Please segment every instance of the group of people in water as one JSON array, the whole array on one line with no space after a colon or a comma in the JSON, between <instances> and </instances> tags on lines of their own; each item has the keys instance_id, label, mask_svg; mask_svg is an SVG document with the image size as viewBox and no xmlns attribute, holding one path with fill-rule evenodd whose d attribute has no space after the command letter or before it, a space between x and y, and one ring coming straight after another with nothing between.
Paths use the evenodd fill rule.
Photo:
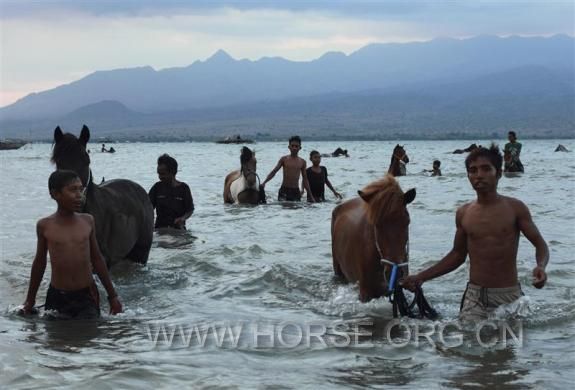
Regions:
<instances>
[{"instance_id":1,"label":"group of people in water","mask_svg":"<svg viewBox=\"0 0 575 390\"><path fill-rule=\"evenodd\" d=\"M549 258L548 247L532 220L528 207L519 200L497 193L498 182L502 175L504 158L496 145L489 147L477 147L470 151L465 161L468 180L476 193L476 199L460 207L456 212L456 229L453 248L440 262L420 272L406 276L400 281L403 288L416 291L423 283L455 270L469 257L470 263L469 281L462 302L460 318L476 320L485 319L498 306L512 302L523 295L517 276L517 254L520 234L523 233L536 249L532 284L537 288L542 288L548 279L545 271ZM91 273L96 273L107 292L111 315L123 310L96 241L94 220L91 215L80 213L85 189L77 173L66 170L57 170L50 175L48 186L50 194L57 204L57 212L37 222L37 250L32 266L29 289L22 313L34 313L36 295L46 267L47 253L51 256L52 274L45 305L45 310L55 310L60 317L71 318L98 317L100 312L98 292ZM283 178L277 197L279 201L300 201L306 192L308 202L321 202L325 200L325 185L329 188L337 199L342 198L330 182L326 167L321 165L321 154L315 150L310 153L311 167L307 168L306 161L297 155L301 149L301 139L296 135L288 140L289 154L282 157L260 185L261 190L282 168ZM195 212L191 190L187 184L176 179L178 164L173 157L163 153L157 160L158 182L153 185L148 194L152 205L156 210L155 228L185 229L187 220ZM506 159L518 164L521 149L514 132L509 132L509 142L505 147ZM437 160L433 162L432 176L441 176L441 163Z\"/></svg>"}]
</instances>

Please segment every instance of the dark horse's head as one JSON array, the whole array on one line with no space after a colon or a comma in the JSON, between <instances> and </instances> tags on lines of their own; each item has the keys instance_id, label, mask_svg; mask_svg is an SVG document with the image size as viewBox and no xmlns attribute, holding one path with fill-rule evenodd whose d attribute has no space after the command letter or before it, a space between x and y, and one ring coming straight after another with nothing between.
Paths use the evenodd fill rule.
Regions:
<instances>
[{"instance_id":1,"label":"dark horse's head","mask_svg":"<svg viewBox=\"0 0 575 390\"><path fill-rule=\"evenodd\" d=\"M54 143L51 161L56 164L57 169L65 169L74 171L78 174L84 187L88 186L90 180L90 159L86 149L87 142L89 141L90 135L88 127L84 125L78 139L75 135L68 133L63 133L59 126L54 130Z\"/></svg>"},{"instance_id":2,"label":"dark horse's head","mask_svg":"<svg viewBox=\"0 0 575 390\"><path fill-rule=\"evenodd\" d=\"M244 146L241 151L240 161L241 163L241 173L245 178L249 186L252 187L256 184L256 180L257 174L256 176L257 161L255 157L255 152L248 148Z\"/></svg>"},{"instance_id":3,"label":"dark horse's head","mask_svg":"<svg viewBox=\"0 0 575 390\"><path fill-rule=\"evenodd\" d=\"M400 176L406 174L401 171L400 161L406 164L409 162L409 159L404 148L404 146L397 144L393 150L389 167L388 172L389 173L395 176Z\"/></svg>"}]
</instances>

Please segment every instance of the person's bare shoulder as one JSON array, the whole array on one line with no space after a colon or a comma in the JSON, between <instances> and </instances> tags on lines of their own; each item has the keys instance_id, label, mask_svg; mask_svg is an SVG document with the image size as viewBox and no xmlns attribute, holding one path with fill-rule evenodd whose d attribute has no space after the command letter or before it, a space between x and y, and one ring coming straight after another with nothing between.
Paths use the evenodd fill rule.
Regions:
<instances>
[{"instance_id":1,"label":"person's bare shoulder","mask_svg":"<svg viewBox=\"0 0 575 390\"><path fill-rule=\"evenodd\" d=\"M502 196L502 197L507 204L515 211L515 213L519 215L529 211L527 206L520 200L516 198L506 196Z\"/></svg>"},{"instance_id":2,"label":"person's bare shoulder","mask_svg":"<svg viewBox=\"0 0 575 390\"><path fill-rule=\"evenodd\" d=\"M460 225L465 214L469 208L474 202L473 201L464 204L457 209L456 214L456 223Z\"/></svg>"},{"instance_id":3,"label":"person's bare shoulder","mask_svg":"<svg viewBox=\"0 0 575 390\"><path fill-rule=\"evenodd\" d=\"M87 213L76 213L77 216L83 220L89 223L91 223L95 220L94 219L92 215Z\"/></svg>"},{"instance_id":4,"label":"person's bare shoulder","mask_svg":"<svg viewBox=\"0 0 575 390\"><path fill-rule=\"evenodd\" d=\"M298 156L299 162L302 167L305 167L306 166L306 162L305 159L302 158Z\"/></svg>"}]
</instances>

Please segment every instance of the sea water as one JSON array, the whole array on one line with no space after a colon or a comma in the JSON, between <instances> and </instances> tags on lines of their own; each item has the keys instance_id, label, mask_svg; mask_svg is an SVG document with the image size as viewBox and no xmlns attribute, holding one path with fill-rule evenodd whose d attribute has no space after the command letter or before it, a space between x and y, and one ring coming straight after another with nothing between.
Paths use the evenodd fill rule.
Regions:
<instances>
[{"instance_id":1,"label":"sea water","mask_svg":"<svg viewBox=\"0 0 575 390\"><path fill-rule=\"evenodd\" d=\"M499 193L519 198L527 205L550 249L549 280L544 290L531 287L531 272L535 264L535 249L523 236L519 242L518 271L525 296L511 326L510 342L505 343L494 329L482 329L483 345L478 344L473 330L462 329L463 343L455 322L468 274L467 263L454 272L423 285L427 298L441 316L439 320L393 320L390 303L384 298L361 304L356 285L342 285L333 279L330 234L331 213L337 202L326 188L326 204L288 204L275 201L281 181L281 171L266 187L269 204L256 207L224 206L222 199L224 178L229 171L239 168L240 146L205 143L115 143L116 154L100 153L98 145L89 144L93 180L128 178L148 189L156 182L156 158L167 152L179 161L178 179L190 184L196 208L185 234L156 234L147 266L121 264L110 271L126 312L96 321L49 321L41 317L20 317L14 312L25 299L36 242L35 222L56 209L48 193L47 178L54 168L50 161L51 145L33 143L18 150L1 152L0 194L0 388L77 388L82 387L181 388L347 388L351 387L420 388L534 388L567 387L573 383L575 355L575 259L573 255L575 240L575 158L573 153L553 153L559 142L574 150L573 140L524 140L522 155L526 174L500 179ZM456 208L475 198L464 169L464 155L450 154L455 149L468 147L470 141L406 141L404 145L410 159L407 176L398 178L403 189L417 188L417 197L410 207L410 271L415 272L438 262L452 247ZM350 158L323 158L333 185L347 199L357 196L357 190L386 173L395 142L305 142L299 155L307 160L312 149L327 153L339 146L348 150ZM253 144L262 181L287 150L287 142ZM422 171L441 159L443 176L431 177ZM49 266L36 299L42 305L49 278ZM437 330L450 325L452 333L443 335ZM503 314L488 327L494 327L505 318ZM431 336L417 337L416 333L428 332Z\"/></svg>"}]
</instances>

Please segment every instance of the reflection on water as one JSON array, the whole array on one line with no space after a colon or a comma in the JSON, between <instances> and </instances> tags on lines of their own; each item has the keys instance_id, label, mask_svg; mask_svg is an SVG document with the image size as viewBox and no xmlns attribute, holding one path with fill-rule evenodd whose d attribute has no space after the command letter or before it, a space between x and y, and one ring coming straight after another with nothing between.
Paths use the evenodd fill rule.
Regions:
<instances>
[{"instance_id":1,"label":"reflection on water","mask_svg":"<svg viewBox=\"0 0 575 390\"><path fill-rule=\"evenodd\" d=\"M46 179L53 168L49 162L50 145L32 145L11 154L10 166L18 167L0 174L0 219L11 222L0 226L0 293L3 299L0 314L0 388L55 387L172 387L309 388L329 387L482 388L546 388L572 385L575 308L572 297L574 260L571 252L575 242L575 194L574 154L553 154L556 141L524 141L522 156L526 172L521 176L501 178L500 192L519 198L528 205L538 226L550 244L549 285L538 291L529 285L535 260L532 245L521 237L518 258L518 274L531 310L523 315L524 345L481 347L473 343L451 348L437 340L397 347L414 335L399 327L387 332L393 320L389 302L384 298L365 303L359 302L357 286L338 283L333 277L330 234L331 211L337 203L327 192L329 202L318 204L279 202L275 199L282 178L279 174L267 185L269 204L255 207L222 205L223 180L228 171L238 167L240 146L190 143L184 144L128 144L113 155L96 153L91 156L94 177L133 179L148 190L156 180L156 156L167 151L179 161L178 178L190 185L197 210L187 223L189 231L156 231L148 265L122 263L110 271L127 312L115 317L107 316L107 302L102 302L103 319L92 322L62 322L16 316L13 309L24 301L35 247L35 222L55 209L46 189ZM410 207L410 269L416 271L437 262L452 246L455 209L475 197L462 166L465 155L449 154L469 141L421 142L411 141L404 145L409 155L408 176L399 179L403 189L417 188L417 197ZM326 340L360 332L360 344L337 347L316 340L290 348L273 345L263 348L222 348L212 340L205 346L154 347L145 331L146 325L158 323L209 328L210 324L240 321L279 325L287 322L301 326L315 322L326 323ZM351 158L322 160L336 189L348 199L387 170L393 142L346 142ZM405 321L408 325L437 326L455 321L468 273L467 265L425 285L426 298L441 314L440 321ZM262 143L257 146L259 175L266 175L288 149L284 143ZM311 150L330 151L342 144L304 141L302 157ZM429 177L422 173L436 157L442 160L443 177ZM49 277L49 268L36 300L43 303ZM297 337L292 328L285 337ZM572 150L570 141L561 141ZM22 182L20 172L28 172Z\"/></svg>"}]
</instances>

